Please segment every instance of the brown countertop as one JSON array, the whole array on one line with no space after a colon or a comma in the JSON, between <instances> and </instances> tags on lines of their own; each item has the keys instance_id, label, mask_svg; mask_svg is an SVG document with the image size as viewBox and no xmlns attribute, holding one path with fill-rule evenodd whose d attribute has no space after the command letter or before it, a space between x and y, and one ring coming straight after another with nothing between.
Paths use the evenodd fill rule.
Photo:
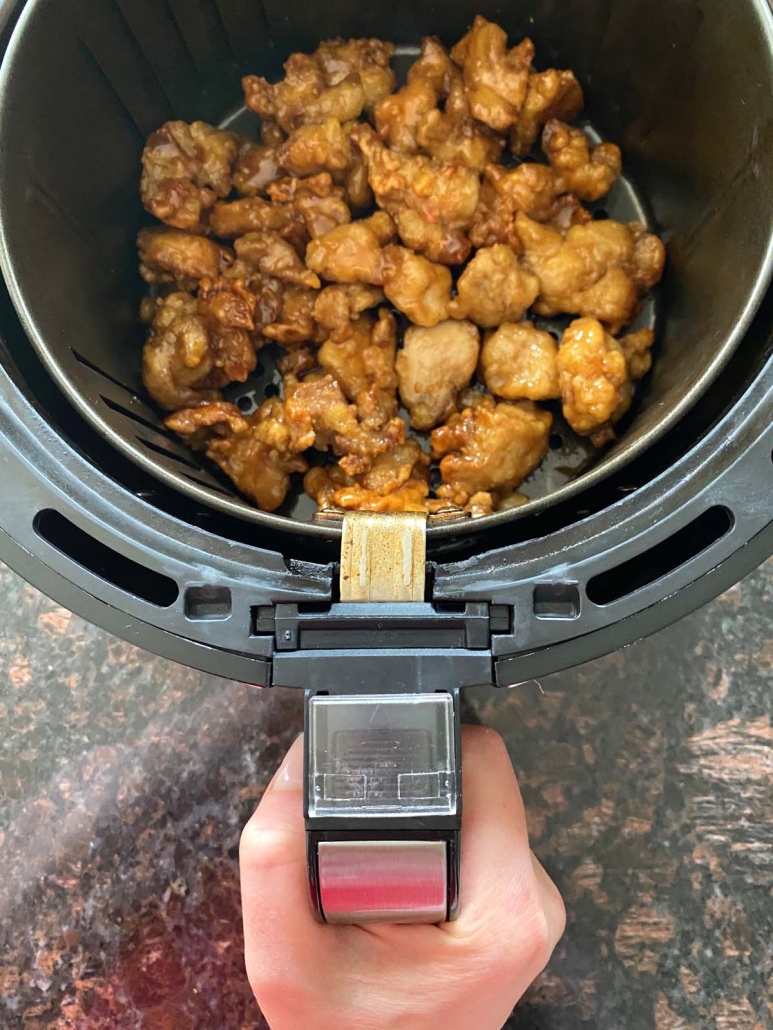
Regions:
<instances>
[{"instance_id":1,"label":"brown countertop","mask_svg":"<svg viewBox=\"0 0 773 1030\"><path fill-rule=\"evenodd\" d=\"M0 565L0 1027L11 1030L250 1030L265 1027L243 973L237 862L239 833L284 751L300 729L301 697L292 691L259 691L191 671L133 648L61 609ZM535 848L568 901L568 928L554 960L507 1026L545 1030L760 1030L773 1024L773 734L770 715L773 696L773 562L708 607L650 639L580 668L508 691L467 692L465 717L495 726L507 739L523 788Z\"/></svg>"}]
</instances>

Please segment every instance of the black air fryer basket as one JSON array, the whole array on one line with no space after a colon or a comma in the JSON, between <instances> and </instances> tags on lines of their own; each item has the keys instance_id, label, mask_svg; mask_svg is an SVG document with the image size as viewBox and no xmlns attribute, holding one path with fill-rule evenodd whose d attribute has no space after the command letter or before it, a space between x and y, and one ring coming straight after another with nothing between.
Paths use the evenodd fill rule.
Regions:
<instances>
[{"instance_id":1,"label":"black air fryer basket","mask_svg":"<svg viewBox=\"0 0 773 1030\"><path fill-rule=\"evenodd\" d=\"M773 300L768 292L773 256L773 21L767 0L514 0L510 3L305 4L284 0L0 0L0 264L0 558L64 605L145 648L199 668L254 684L302 687L307 693L307 809L313 901L326 918L438 918L456 911L459 794L458 689L488 683L506 687L586 660L653 631L710 599L773 552ZM134 237L146 220L138 196L139 160L146 137L169 118L202 119L255 134L258 122L237 107L244 72L279 78L284 58L332 36L374 36L398 43L397 69L408 65L426 33L454 43L478 12L502 24L512 38L533 37L540 65L573 68L586 90L589 128L622 145L626 176L604 204L613 217L646 219L668 244L667 279L644 315L658 329L656 363L620 442L593 465L567 430L529 490L530 504L482 519L429 520L420 594L399 602L352 602L339 592L342 523L316 520L299 497L277 514L260 513L167 431L140 384L139 296ZM336 901L335 882L360 875L381 847L391 855L362 905ZM435 884L422 904L401 908L379 891L389 877ZM271 384L268 372L240 392L258 404ZM373 731L365 746L361 723L365 714Z\"/></svg>"}]
</instances>

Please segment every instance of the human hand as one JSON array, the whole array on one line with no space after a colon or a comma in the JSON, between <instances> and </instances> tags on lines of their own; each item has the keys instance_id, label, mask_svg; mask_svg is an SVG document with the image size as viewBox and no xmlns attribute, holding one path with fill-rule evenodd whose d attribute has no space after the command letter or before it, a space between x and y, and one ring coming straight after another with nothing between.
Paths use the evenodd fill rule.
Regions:
<instances>
[{"instance_id":1,"label":"human hand","mask_svg":"<svg viewBox=\"0 0 773 1030\"><path fill-rule=\"evenodd\" d=\"M246 963L250 985L272 1030L473 1030L500 1030L524 991L545 966L564 929L566 914L558 891L529 848L524 810L512 765L500 735L480 727L462 727L464 786L461 856L461 908L458 920L438 926L410 925L327 926L315 921L308 901L303 806L303 744L299 738L291 748L243 834L240 855Z\"/></svg>"}]
</instances>

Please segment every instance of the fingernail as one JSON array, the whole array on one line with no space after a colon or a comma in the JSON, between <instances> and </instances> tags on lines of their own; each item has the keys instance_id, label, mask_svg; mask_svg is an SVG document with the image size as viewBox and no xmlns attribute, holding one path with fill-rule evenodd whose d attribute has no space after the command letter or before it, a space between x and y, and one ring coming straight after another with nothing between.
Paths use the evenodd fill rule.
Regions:
<instances>
[{"instance_id":1,"label":"fingernail","mask_svg":"<svg viewBox=\"0 0 773 1030\"><path fill-rule=\"evenodd\" d=\"M295 741L287 753L269 786L268 791L290 790L298 792L302 790L303 782L303 733Z\"/></svg>"}]
</instances>

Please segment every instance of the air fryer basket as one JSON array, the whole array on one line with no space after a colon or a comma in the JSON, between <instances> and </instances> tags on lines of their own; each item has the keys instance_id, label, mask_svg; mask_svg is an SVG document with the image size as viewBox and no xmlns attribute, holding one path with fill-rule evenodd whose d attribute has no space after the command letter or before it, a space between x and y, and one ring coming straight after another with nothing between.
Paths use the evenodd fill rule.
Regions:
<instances>
[{"instance_id":1,"label":"air fryer basket","mask_svg":"<svg viewBox=\"0 0 773 1030\"><path fill-rule=\"evenodd\" d=\"M520 520L593 485L643 452L680 419L716 378L745 334L770 277L771 259L773 153L769 112L773 83L769 23L762 0L697 0L689 3L595 0L514 2L502 10L489 3L438 7L429 3L364 7L346 2L330 6L230 0L78 0L29 0L4 63L0 95L0 257L15 305L32 342L64 394L114 447L193 500L255 522L326 536L331 529L286 519L287 513L308 521L313 506L306 499L276 516L260 513L164 429L140 382L139 280L133 239L144 218L138 198L138 161L146 136L170 117L234 124L247 133L257 131L257 118L239 111L240 75L248 70L278 77L286 54L332 35L371 35L395 40L404 66L424 33L440 33L447 44L460 37L477 11L498 20L516 40L527 33L535 39L540 64L573 68L587 89L587 114L594 129L622 145L627 175L604 205L615 218L645 217L669 244L667 281L642 316L659 329L658 358L622 440L594 466L587 445L568 434L527 489L533 503L467 527L476 534L504 521ZM261 400L269 371L240 392Z\"/></svg>"}]
</instances>

